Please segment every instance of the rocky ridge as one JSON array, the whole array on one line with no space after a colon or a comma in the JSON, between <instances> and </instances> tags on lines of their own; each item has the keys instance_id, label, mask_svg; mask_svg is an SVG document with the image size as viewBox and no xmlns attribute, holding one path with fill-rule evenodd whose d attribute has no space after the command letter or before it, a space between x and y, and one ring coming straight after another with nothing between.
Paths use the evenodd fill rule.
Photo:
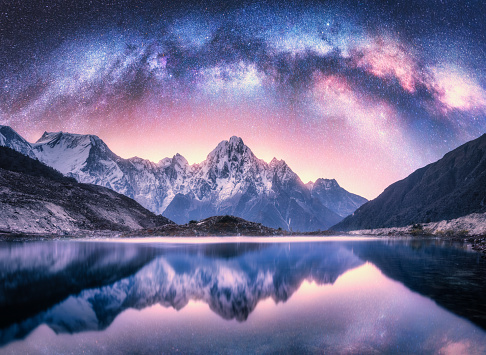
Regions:
<instances>
[{"instance_id":1,"label":"rocky ridge","mask_svg":"<svg viewBox=\"0 0 486 355\"><path fill-rule=\"evenodd\" d=\"M267 227L259 223L251 222L238 217L226 215L227 216L214 216L198 221L193 220L188 223L183 225L169 224L154 228L139 230L134 232L124 233L120 237L135 237L158 236L193 236L197 237L208 236L267 236L288 235L288 231L279 230Z\"/></svg>"}]
</instances>

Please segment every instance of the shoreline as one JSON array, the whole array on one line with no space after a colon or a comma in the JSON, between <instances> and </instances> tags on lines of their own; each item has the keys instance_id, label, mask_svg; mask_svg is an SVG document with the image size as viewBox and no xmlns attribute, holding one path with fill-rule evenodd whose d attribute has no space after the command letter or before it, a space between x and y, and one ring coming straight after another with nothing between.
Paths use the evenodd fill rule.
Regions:
<instances>
[{"instance_id":1,"label":"shoreline","mask_svg":"<svg viewBox=\"0 0 486 355\"><path fill-rule=\"evenodd\" d=\"M435 240L446 241L463 244L471 247L471 249L482 254L482 258L486 259L486 235L471 235L465 236L461 233L444 235L430 234L415 234L407 233L403 231L395 233L380 233L368 231L360 231L361 233L354 231L346 233L342 232L334 233L327 232L318 234L314 232L311 234L302 233L291 235L269 235L253 236L249 235L229 236L212 235L202 236L159 236L155 235L145 236L141 235L137 236L123 236L123 232L100 230L102 231L82 231L71 234L39 234L14 232L10 233L6 232L0 232L0 242L24 242L47 241L90 241L136 243L153 243L205 244L214 243L236 243L269 242L273 243L288 242L338 241L393 239L428 240Z\"/></svg>"}]
</instances>

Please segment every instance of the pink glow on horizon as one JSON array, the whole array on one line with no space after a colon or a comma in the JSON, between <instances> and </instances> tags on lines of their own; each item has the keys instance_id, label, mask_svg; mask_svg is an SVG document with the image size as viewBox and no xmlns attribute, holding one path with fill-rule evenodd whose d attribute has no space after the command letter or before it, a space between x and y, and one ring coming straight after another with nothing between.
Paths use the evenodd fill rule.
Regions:
<instances>
[{"instance_id":1,"label":"pink glow on horizon","mask_svg":"<svg viewBox=\"0 0 486 355\"><path fill-rule=\"evenodd\" d=\"M414 170L412 166L403 164L403 158L409 156L413 149L406 141L404 137L399 114L389 105L383 101L377 101L355 91L344 77L332 75L328 76L316 74L314 80L315 84L313 95L318 110L326 119L329 140L326 149L330 151L330 167L329 171L343 187L352 191L359 191L364 197L373 198L383 191L386 186L406 176ZM366 179L368 185L367 192L360 183ZM352 146L341 142L354 142ZM384 167L395 167L390 169Z\"/></svg>"},{"instance_id":2,"label":"pink glow on horizon","mask_svg":"<svg viewBox=\"0 0 486 355\"><path fill-rule=\"evenodd\" d=\"M386 146L399 137L393 126L393 110L384 106L373 105L350 91L349 84L336 77L328 78L319 77L316 81L315 99L324 100L317 103L318 110L330 110L331 115L326 115L325 121L302 122L297 113L291 111L267 110L262 105L244 106L219 105L215 107L192 102L186 105L178 105L163 111L138 109L119 111L116 116L104 118L105 125L78 124L74 126L66 123L53 122L43 123L28 130L12 127L32 143L39 139L44 130L98 135L114 153L124 158L136 156L158 163L164 157L171 157L178 153L184 156L190 164L202 162L218 143L235 135L240 137L259 159L269 162L275 157L286 162L304 183L321 178L336 179L341 186L349 191L370 199L381 193L386 186L406 176L413 171L413 167L403 166L401 159L397 159L395 148L390 149ZM345 144L351 139L355 144Z\"/></svg>"}]
</instances>

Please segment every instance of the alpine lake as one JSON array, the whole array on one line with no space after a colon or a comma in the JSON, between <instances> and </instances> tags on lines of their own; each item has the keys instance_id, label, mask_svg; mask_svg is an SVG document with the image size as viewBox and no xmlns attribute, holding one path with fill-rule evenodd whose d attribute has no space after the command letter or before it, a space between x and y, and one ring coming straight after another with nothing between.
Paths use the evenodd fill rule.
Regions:
<instances>
[{"instance_id":1,"label":"alpine lake","mask_svg":"<svg viewBox=\"0 0 486 355\"><path fill-rule=\"evenodd\" d=\"M172 238L29 241L25 242L0 242L0 354L150 354L171 353L194 354L222 353L235 354L261 353L330 354L486 354L486 260L465 245L434 239L405 238L325 237L228 238Z\"/></svg>"}]
</instances>

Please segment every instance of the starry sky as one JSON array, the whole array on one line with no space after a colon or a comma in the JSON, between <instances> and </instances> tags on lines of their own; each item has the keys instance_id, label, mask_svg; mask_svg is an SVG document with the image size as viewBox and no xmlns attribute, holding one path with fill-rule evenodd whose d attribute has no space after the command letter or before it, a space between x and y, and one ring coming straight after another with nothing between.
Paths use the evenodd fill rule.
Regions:
<instances>
[{"instance_id":1,"label":"starry sky","mask_svg":"<svg viewBox=\"0 0 486 355\"><path fill-rule=\"evenodd\" d=\"M0 124L9 125L28 140L34 143L46 130L98 135L117 154L125 158L136 156L156 161L179 152L191 163L199 163L222 140L239 135L258 157L268 162L274 157L285 160L304 182L320 178L335 178L344 188L368 198L374 198L390 184L405 177L416 169L440 158L451 149L486 132L486 6L482 0L332 1L170 1L0 0Z\"/></svg>"}]
</instances>

